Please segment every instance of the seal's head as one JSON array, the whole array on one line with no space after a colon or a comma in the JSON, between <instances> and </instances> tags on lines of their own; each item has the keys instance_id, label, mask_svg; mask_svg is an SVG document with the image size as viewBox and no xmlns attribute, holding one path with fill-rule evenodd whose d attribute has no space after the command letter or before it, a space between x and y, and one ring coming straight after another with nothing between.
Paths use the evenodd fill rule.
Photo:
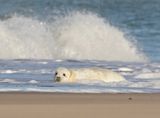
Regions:
<instances>
[{"instance_id":1,"label":"seal's head","mask_svg":"<svg viewBox=\"0 0 160 118\"><path fill-rule=\"evenodd\" d=\"M69 82L70 80L70 78L71 74L69 69L60 67L61 68L58 68L55 72L55 74L54 77L55 75L54 80L56 82Z\"/></svg>"}]
</instances>

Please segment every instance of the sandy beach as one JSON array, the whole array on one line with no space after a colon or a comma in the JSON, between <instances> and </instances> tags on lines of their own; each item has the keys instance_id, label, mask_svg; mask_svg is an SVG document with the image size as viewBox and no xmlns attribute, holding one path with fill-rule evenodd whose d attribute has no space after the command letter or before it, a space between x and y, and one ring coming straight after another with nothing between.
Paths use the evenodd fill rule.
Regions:
<instances>
[{"instance_id":1,"label":"sandy beach","mask_svg":"<svg viewBox=\"0 0 160 118\"><path fill-rule=\"evenodd\" d=\"M66 93L26 93L10 92L6 92L4 93L0 93L0 117L5 118L10 118L8 117L17 118L47 118L51 117L58 118L73 118L71 117L80 118L84 118L82 117L89 118L125 118L123 117L130 118L139 118L137 117L144 118L159 118L160 116L160 94L111 94L107 93L103 94L88 94Z\"/></svg>"}]
</instances>

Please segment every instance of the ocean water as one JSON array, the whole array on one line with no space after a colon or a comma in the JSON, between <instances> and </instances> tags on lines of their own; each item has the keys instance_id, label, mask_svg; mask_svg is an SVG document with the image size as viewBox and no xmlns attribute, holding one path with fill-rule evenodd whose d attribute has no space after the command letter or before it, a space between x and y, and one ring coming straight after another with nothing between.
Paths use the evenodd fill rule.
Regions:
<instances>
[{"instance_id":1,"label":"ocean water","mask_svg":"<svg viewBox=\"0 0 160 118\"><path fill-rule=\"evenodd\" d=\"M141 93L156 93L160 92L160 10L160 0L28 0L0 0L0 91L21 91L26 92L30 91L43 92L70 92L99 93L103 92L120 93L136 92ZM93 67L98 67L107 68L120 73L126 78L126 82L107 83L91 81L82 81L77 83L63 84L54 82L53 77L55 69L61 66L70 68Z\"/></svg>"}]
</instances>

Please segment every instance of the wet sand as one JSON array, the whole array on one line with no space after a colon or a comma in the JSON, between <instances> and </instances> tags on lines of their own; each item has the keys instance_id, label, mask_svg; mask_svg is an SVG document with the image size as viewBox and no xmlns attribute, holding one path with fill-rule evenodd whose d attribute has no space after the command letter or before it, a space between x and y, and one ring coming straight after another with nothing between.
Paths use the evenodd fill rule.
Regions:
<instances>
[{"instance_id":1,"label":"wet sand","mask_svg":"<svg viewBox=\"0 0 160 118\"><path fill-rule=\"evenodd\" d=\"M51 118L49 117L56 118L140 118L160 118L160 94L112 94L108 93L102 94L88 94L80 93L82 94L72 93L37 93L31 92L27 93L13 92L6 92L4 93L0 93L0 117L3 118Z\"/></svg>"}]
</instances>

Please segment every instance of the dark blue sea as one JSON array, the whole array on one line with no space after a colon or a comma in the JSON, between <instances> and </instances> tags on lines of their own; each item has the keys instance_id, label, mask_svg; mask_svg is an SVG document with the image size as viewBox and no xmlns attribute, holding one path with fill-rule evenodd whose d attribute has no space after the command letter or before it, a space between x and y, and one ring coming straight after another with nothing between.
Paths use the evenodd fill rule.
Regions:
<instances>
[{"instance_id":1,"label":"dark blue sea","mask_svg":"<svg viewBox=\"0 0 160 118\"><path fill-rule=\"evenodd\" d=\"M90 92L94 93L105 92L142 92L153 92L160 92L160 12L160 0L0 0L0 91L15 91L58 92ZM53 77L55 69L61 66L71 68L94 67L92 66L107 68L120 73L126 78L127 82L114 83L92 82L83 82L68 84L58 84L53 81Z\"/></svg>"}]
</instances>

